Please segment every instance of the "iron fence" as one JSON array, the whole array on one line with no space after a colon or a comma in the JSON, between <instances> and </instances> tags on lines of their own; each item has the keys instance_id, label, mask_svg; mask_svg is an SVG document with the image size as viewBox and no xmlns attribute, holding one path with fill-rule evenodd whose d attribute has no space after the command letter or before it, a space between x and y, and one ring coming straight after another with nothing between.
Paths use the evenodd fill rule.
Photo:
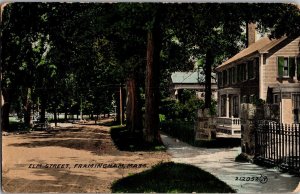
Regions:
<instances>
[{"instance_id":1,"label":"iron fence","mask_svg":"<svg viewBox=\"0 0 300 194\"><path fill-rule=\"evenodd\" d=\"M256 122L255 145L255 158L274 165L277 165L283 168L295 170L300 173L300 134L299 136L300 130L300 124L281 124L274 122Z\"/></svg>"}]
</instances>

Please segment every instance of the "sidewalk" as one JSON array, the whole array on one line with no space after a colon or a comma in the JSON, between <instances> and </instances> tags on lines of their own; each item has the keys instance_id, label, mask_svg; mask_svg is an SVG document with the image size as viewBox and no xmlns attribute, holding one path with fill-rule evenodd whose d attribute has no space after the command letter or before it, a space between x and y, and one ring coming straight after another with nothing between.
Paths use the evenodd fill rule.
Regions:
<instances>
[{"instance_id":1,"label":"sidewalk","mask_svg":"<svg viewBox=\"0 0 300 194\"><path fill-rule=\"evenodd\" d=\"M269 169L249 163L240 163L234 162L235 157L241 152L240 147L232 148L223 148L211 149L194 147L170 137L166 135L160 135L164 143L168 148L168 153L170 153L174 162L191 164L209 172L217 177L226 183L239 193L255 193L259 192L266 193L274 193L293 192L299 184L300 177L296 177L287 173L281 173L276 169ZM251 180L246 181L247 177L261 177L261 175L266 176L268 180L265 184L258 181L252 181ZM246 177L244 181L240 180ZM236 180L238 176L238 180Z\"/></svg>"}]
</instances>

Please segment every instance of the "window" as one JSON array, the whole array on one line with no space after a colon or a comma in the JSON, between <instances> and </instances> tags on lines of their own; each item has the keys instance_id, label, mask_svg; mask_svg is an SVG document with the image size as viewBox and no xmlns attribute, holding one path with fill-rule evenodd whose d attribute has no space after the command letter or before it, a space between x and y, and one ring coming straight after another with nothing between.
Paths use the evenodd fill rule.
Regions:
<instances>
[{"instance_id":1,"label":"window","mask_svg":"<svg viewBox=\"0 0 300 194\"><path fill-rule=\"evenodd\" d=\"M248 78L250 79L254 78L254 70L255 66L254 68L255 62L256 61L252 61L248 62L247 66L248 64L247 70L248 68Z\"/></svg>"},{"instance_id":2,"label":"window","mask_svg":"<svg viewBox=\"0 0 300 194\"><path fill-rule=\"evenodd\" d=\"M222 117L226 117L226 99L227 101L226 95L222 95L221 98L221 115Z\"/></svg>"},{"instance_id":3,"label":"window","mask_svg":"<svg viewBox=\"0 0 300 194\"><path fill-rule=\"evenodd\" d=\"M299 123L300 119L300 94L293 94L292 97L292 102L294 119L294 123Z\"/></svg>"},{"instance_id":4,"label":"window","mask_svg":"<svg viewBox=\"0 0 300 194\"><path fill-rule=\"evenodd\" d=\"M279 95L277 94L275 94L273 98L273 100L274 104L278 104L280 101Z\"/></svg>"},{"instance_id":5,"label":"window","mask_svg":"<svg viewBox=\"0 0 300 194\"><path fill-rule=\"evenodd\" d=\"M237 82L240 82L241 80L241 65L238 65L237 68Z\"/></svg>"},{"instance_id":6,"label":"window","mask_svg":"<svg viewBox=\"0 0 300 194\"><path fill-rule=\"evenodd\" d=\"M238 116L239 118L239 107L238 100L238 96L233 96L232 100L233 108L233 117L237 118Z\"/></svg>"},{"instance_id":7,"label":"window","mask_svg":"<svg viewBox=\"0 0 300 194\"><path fill-rule=\"evenodd\" d=\"M227 70L224 70L223 73L223 85L227 85Z\"/></svg>"},{"instance_id":8,"label":"window","mask_svg":"<svg viewBox=\"0 0 300 194\"><path fill-rule=\"evenodd\" d=\"M247 80L247 64L244 64L242 65L243 69L243 79L244 81Z\"/></svg>"},{"instance_id":9,"label":"window","mask_svg":"<svg viewBox=\"0 0 300 194\"><path fill-rule=\"evenodd\" d=\"M229 80L229 85L233 84L232 83L232 80L233 68L230 68L229 71L229 78L228 82Z\"/></svg>"},{"instance_id":10,"label":"window","mask_svg":"<svg viewBox=\"0 0 300 194\"><path fill-rule=\"evenodd\" d=\"M236 77L237 73L236 72L237 68L235 67L231 68L233 69L232 78L232 82L235 83L236 83L236 79L237 75Z\"/></svg>"},{"instance_id":11,"label":"window","mask_svg":"<svg viewBox=\"0 0 300 194\"><path fill-rule=\"evenodd\" d=\"M242 63L240 66L240 72L239 72L241 77L240 78L241 81L245 80L244 79L244 66Z\"/></svg>"},{"instance_id":12,"label":"window","mask_svg":"<svg viewBox=\"0 0 300 194\"><path fill-rule=\"evenodd\" d=\"M244 81L247 80L247 77L246 64L241 64L240 67L240 73L239 71L240 77L240 81Z\"/></svg>"},{"instance_id":13,"label":"window","mask_svg":"<svg viewBox=\"0 0 300 194\"><path fill-rule=\"evenodd\" d=\"M294 57L279 57L277 58L278 72L278 77L282 78L283 77L293 77L295 76L296 66L296 58ZM297 74L297 75L300 74L298 71ZM298 65L299 67L299 64Z\"/></svg>"},{"instance_id":14,"label":"window","mask_svg":"<svg viewBox=\"0 0 300 194\"><path fill-rule=\"evenodd\" d=\"M222 86L222 72L219 72L218 75L218 86Z\"/></svg>"}]
</instances>

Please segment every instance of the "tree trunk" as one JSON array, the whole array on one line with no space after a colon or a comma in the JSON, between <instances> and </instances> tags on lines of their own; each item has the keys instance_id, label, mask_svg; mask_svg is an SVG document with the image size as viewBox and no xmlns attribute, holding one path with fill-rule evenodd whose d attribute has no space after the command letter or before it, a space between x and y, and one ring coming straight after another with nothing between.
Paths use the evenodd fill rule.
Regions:
<instances>
[{"instance_id":1,"label":"tree trunk","mask_svg":"<svg viewBox=\"0 0 300 194\"><path fill-rule=\"evenodd\" d=\"M214 57L212 53L211 49L208 49L206 53L206 61L204 69L205 77L205 103L204 108L210 108L212 99L211 96L212 95L211 88L211 77L212 67L214 59Z\"/></svg>"},{"instance_id":2,"label":"tree trunk","mask_svg":"<svg viewBox=\"0 0 300 194\"><path fill-rule=\"evenodd\" d=\"M66 122L68 118L67 119L68 114L66 109L65 108L64 119Z\"/></svg>"},{"instance_id":3,"label":"tree trunk","mask_svg":"<svg viewBox=\"0 0 300 194\"><path fill-rule=\"evenodd\" d=\"M120 124L120 104L118 98L119 100L119 97L120 93L118 92L120 92L119 89L115 92L116 107L116 123L119 124Z\"/></svg>"},{"instance_id":4,"label":"tree trunk","mask_svg":"<svg viewBox=\"0 0 300 194\"><path fill-rule=\"evenodd\" d=\"M10 95L9 95L7 90L3 89L5 90L1 90L3 91L3 97L4 103L1 110L2 110L2 116L1 114L2 118L1 129L5 131L10 131L9 120L10 105L11 105L10 99Z\"/></svg>"},{"instance_id":5,"label":"tree trunk","mask_svg":"<svg viewBox=\"0 0 300 194\"><path fill-rule=\"evenodd\" d=\"M145 92L145 121L144 138L146 142L153 143L160 143L161 141L159 134L159 116L158 112L159 100L159 75L160 67L159 63L161 47L161 38L160 25L158 16L159 12L157 12L155 20L153 25L153 29L148 32L147 49L147 62L146 69Z\"/></svg>"},{"instance_id":6,"label":"tree trunk","mask_svg":"<svg viewBox=\"0 0 300 194\"><path fill-rule=\"evenodd\" d=\"M28 127L31 127L32 123L31 125L31 89L26 87L24 96L23 100L23 104L24 118L24 125Z\"/></svg>"},{"instance_id":7,"label":"tree trunk","mask_svg":"<svg viewBox=\"0 0 300 194\"><path fill-rule=\"evenodd\" d=\"M41 96L41 105L40 120L41 118L40 122L43 123L45 122L46 105L47 101L46 103L46 96L45 91L42 91Z\"/></svg>"},{"instance_id":8,"label":"tree trunk","mask_svg":"<svg viewBox=\"0 0 300 194\"><path fill-rule=\"evenodd\" d=\"M123 125L124 121L124 112L123 93L122 85L120 83L119 96L119 102L120 112L119 110L120 114L119 114L120 116L120 124Z\"/></svg>"},{"instance_id":9,"label":"tree trunk","mask_svg":"<svg viewBox=\"0 0 300 194\"><path fill-rule=\"evenodd\" d=\"M10 102L4 102L4 104L2 108L3 113L2 114L2 127L3 131L10 131L9 120L10 104Z\"/></svg>"},{"instance_id":10,"label":"tree trunk","mask_svg":"<svg viewBox=\"0 0 300 194\"><path fill-rule=\"evenodd\" d=\"M54 123L55 123L55 127L57 127L57 108L56 107L54 108ZM56 106L56 105L55 105Z\"/></svg>"},{"instance_id":11,"label":"tree trunk","mask_svg":"<svg viewBox=\"0 0 300 194\"><path fill-rule=\"evenodd\" d=\"M125 117L126 119L125 115L125 111L123 110L125 110L126 102L126 98L127 98L125 94L126 94L126 92L125 88L122 87L122 113L121 111L122 117L122 121L123 125L125 122ZM108 112L108 116L109 118L109 114Z\"/></svg>"},{"instance_id":12,"label":"tree trunk","mask_svg":"<svg viewBox=\"0 0 300 194\"><path fill-rule=\"evenodd\" d=\"M139 96L137 88L136 79L133 77L128 80L126 84L127 86L127 95L126 114L126 123L127 129L128 129L132 132L137 132L141 131L142 127L141 111L139 105L139 101L140 101L138 97Z\"/></svg>"}]
</instances>

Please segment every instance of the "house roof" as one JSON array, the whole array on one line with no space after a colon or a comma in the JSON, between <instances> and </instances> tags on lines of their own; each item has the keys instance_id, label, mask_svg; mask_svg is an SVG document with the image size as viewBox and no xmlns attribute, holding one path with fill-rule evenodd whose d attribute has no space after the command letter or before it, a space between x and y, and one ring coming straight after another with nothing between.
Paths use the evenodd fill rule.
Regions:
<instances>
[{"instance_id":1,"label":"house roof","mask_svg":"<svg viewBox=\"0 0 300 194\"><path fill-rule=\"evenodd\" d=\"M205 81L205 75L202 74L197 71L192 71L188 72L176 72L172 73L171 77L173 85L174 84L195 84L204 83ZM212 79L212 83L215 83L215 81L216 80Z\"/></svg>"},{"instance_id":2,"label":"house roof","mask_svg":"<svg viewBox=\"0 0 300 194\"><path fill-rule=\"evenodd\" d=\"M234 62L236 62L241 59L245 57L251 56L252 54L259 53L266 53L272 48L287 38L285 37L283 37L279 39L275 39L271 40L267 37L263 37L257 41L241 51L232 57L215 68L215 70L217 70Z\"/></svg>"},{"instance_id":3,"label":"house roof","mask_svg":"<svg viewBox=\"0 0 300 194\"><path fill-rule=\"evenodd\" d=\"M200 82L197 80L200 80L204 79L204 76L200 74L199 75L197 71L194 71L190 72L176 72L172 73L171 78L173 83L176 84L186 83L191 84L196 84Z\"/></svg>"}]
</instances>

